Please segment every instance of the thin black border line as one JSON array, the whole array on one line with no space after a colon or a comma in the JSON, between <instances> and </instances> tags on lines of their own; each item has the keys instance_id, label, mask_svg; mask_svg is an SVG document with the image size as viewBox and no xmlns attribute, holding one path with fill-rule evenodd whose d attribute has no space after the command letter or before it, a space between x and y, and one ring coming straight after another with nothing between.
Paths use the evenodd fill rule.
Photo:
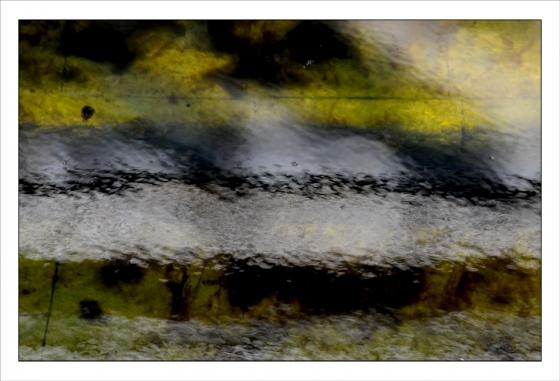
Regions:
<instances>
[{"instance_id":1,"label":"thin black border line","mask_svg":"<svg viewBox=\"0 0 560 381\"><path fill-rule=\"evenodd\" d=\"M308 19L288 18L284 19L280 18L276 19L257 18L251 19L210 19L206 18L196 19L153 19L149 18L143 19L123 19L119 18L111 19L110 18L90 19L41 18L37 19L31 18L22 18L17 21L141 21L197 21L201 22L206 21L310 21L323 22L352 21L362 21L381 22L386 21L395 22L426 21L430 22L443 21L462 21L466 22L471 21L487 21L498 22L502 21L506 22L517 21L521 22L530 21L540 22L541 26L541 39L542 37L542 19L500 19L490 18L486 19L482 18L472 19L465 18L433 19L361 19L358 18L354 19L347 18L345 19ZM94 0L92 1L107 2L113 0ZM0 0L3 1L20 1L18 0ZM21 0L24 1L41 1L39 0ZM57 0L60 1L76 1L74 0ZM119 0L122 1L137 1L135 0ZM224 1L222 0L208 0L211 1ZM154 1L152 0L139 0L142 1ZM398 1L409 1L407 0L395 0ZM360 1L370 1L368 0L357 0ZM488 1L486 0L475 0L478 1ZM182 1L180 0L170 0L173 1ZM257 0L247 0L250 1L259 1ZM446 1L444 0L434 0L437 1ZM291 1L299 1L297 0L288 0ZM338 0L330 0L333 1L340 1ZM518 1L525 1L523 0L515 0ZM553 1L560 1L558 0L550 0Z\"/></svg>"},{"instance_id":2,"label":"thin black border line","mask_svg":"<svg viewBox=\"0 0 560 381\"><path fill-rule=\"evenodd\" d=\"M105 360L21 360L19 354L19 336L20 326L18 322L18 362L33 363L62 363L66 362L77 363L86 363L97 362L104 363L111 362L134 363L140 362L151 363L175 363L179 362L186 363L238 363L312 363L316 362L341 363L361 363L365 362L374 364L379 363L470 363L543 363L543 331L542 318L543 288L542 279L543 259L543 217L542 192L541 194L541 224L540 228L541 244L541 253L540 257L541 263L540 271L541 299L540 323L541 327L541 360L535 360ZM212 21L216 20L247 21L308 21L399 21L403 22L414 21L538 21L540 26L540 131L541 135L540 144L540 156L541 182L543 177L543 136L542 91L543 75L542 66L543 58L542 54L543 48L542 40L543 32L542 19L18 19L18 30L17 37L19 41L19 26L21 21L55 21L60 20L69 21ZM18 287L15 291L17 295L17 310L19 323L19 249L20 245L19 222L19 189L18 191L18 270L16 274ZM17 75L18 81L18 100L20 91L19 64L20 46L18 42L18 71ZM18 103L18 124L17 135L19 144L19 102ZM109 0L93 0L91 1L103 2ZM19 159L18 161L18 181L19 179ZM221 0L208 0L212 2ZM395 0L399 2L408 0ZM154 1L152 0L139 0L143 1ZM18 146L18 158L19 156L19 145ZM64 1L74 1L72 0L60 0ZM338 0L326 0L330 1L340 1ZM527 1L525 0L513 0L517 1Z\"/></svg>"}]
</instances>

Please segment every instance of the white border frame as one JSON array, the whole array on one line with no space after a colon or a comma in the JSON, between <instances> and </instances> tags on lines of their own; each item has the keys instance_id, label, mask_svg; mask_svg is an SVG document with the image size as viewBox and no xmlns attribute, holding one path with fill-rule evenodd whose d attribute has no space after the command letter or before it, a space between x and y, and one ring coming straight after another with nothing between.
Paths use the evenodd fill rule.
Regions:
<instances>
[{"instance_id":1,"label":"white border frame","mask_svg":"<svg viewBox=\"0 0 560 381\"><path fill-rule=\"evenodd\" d=\"M248 1L184 2L162 1L77 2L65 1L2 2L1 7L1 218L1 380L105 380L114 379L131 380L228 379L251 380L294 379L330 380L341 379L380 379L457 380L461 379L540 380L559 380L559 259L560 253L559 238L559 129L559 17L559 2L530 1L446 2L439 1L373 2L346 1L312 2L254 2ZM17 224L18 206L18 99L18 19L86 19L295 19L542 19L543 126L543 285L543 358L540 362L269 362L18 362L17 266L18 238Z\"/></svg>"}]
</instances>

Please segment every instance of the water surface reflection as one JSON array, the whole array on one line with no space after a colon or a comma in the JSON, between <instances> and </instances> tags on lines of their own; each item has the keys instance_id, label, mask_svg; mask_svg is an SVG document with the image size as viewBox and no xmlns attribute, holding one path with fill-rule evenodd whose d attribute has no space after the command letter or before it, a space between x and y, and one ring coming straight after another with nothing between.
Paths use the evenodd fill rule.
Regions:
<instances>
[{"instance_id":1,"label":"water surface reflection","mask_svg":"<svg viewBox=\"0 0 560 381\"><path fill-rule=\"evenodd\" d=\"M519 21L468 21L198 22L22 22L20 41L19 213L20 263L20 358L25 359L355 359L540 359L541 164L540 159L540 32L538 23ZM48 316L52 317L47 347L38 348L51 288L58 292ZM84 104L96 110L87 120L80 117ZM91 37L98 34L111 37L104 46ZM60 264L60 274L53 276L54 262Z\"/></svg>"}]
</instances>

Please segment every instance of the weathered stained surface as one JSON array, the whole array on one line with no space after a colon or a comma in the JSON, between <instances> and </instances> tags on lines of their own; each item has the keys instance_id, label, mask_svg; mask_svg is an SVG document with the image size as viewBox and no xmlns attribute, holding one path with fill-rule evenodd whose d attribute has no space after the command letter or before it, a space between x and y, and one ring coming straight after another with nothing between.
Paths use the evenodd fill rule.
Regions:
<instances>
[{"instance_id":1,"label":"weathered stained surface","mask_svg":"<svg viewBox=\"0 0 560 381\"><path fill-rule=\"evenodd\" d=\"M210 347L222 353L230 345L227 341L246 340L232 332L229 340L219 333L228 326L243 330L268 329L265 325L290 324L297 333L313 321L341 316L359 326L372 318L379 326L367 328L361 335L374 335L370 350L385 351L390 349L376 343L382 330L395 329L401 332L430 320L442 326L428 329L433 335L446 325L445 320L461 311L466 320L458 324L471 324L498 316L519 320L519 324L534 324L532 316L540 316L540 300L534 296L540 293L540 262L532 258L521 259L515 254L506 259L485 259L443 263L436 267L401 269L370 266L366 268L358 266L342 268L337 272L313 267L263 267L233 260L228 255L188 266L171 265L161 266L144 264L140 266L129 261L60 263L60 281L56 289L48 339L49 345L75 350L77 356L85 356L93 350L98 355L101 348L74 347L69 341L86 334L75 330L105 329L126 318L131 319L131 324L143 324L138 320L151 318L207 325L203 330L190 333L205 336L217 331L215 338L200 338L201 352L186 352L179 359L229 359L227 353L215 354ZM44 328L46 301L50 296L49 263L21 259L20 264L20 313L24 323L20 337L20 345L40 355L40 334ZM350 345L336 342L347 339L333 332L325 332L323 337L312 344L321 347L306 354L302 358L317 359L357 350ZM497 358L508 359L517 351L511 345L493 339L488 342L479 342L472 355L478 360L490 355L496 345L509 345ZM149 324L155 331L142 340L158 340L153 343L163 350L174 345L159 337L166 331L156 320ZM272 339L266 334L246 349L254 356L273 356L265 341ZM431 358L427 347L415 354L420 359ZM393 359L394 353L379 354L369 359ZM153 359L159 356L157 350L141 354ZM385 338L406 340L404 334L393 334ZM525 345L538 345L535 337L528 340ZM333 320L330 324L345 326L346 322ZM533 358L534 354L523 352L516 355ZM473 333L458 332L464 339ZM107 280L108 268L112 270L109 284ZM195 345L187 336L185 344ZM356 354L361 360L368 352ZM498 324L495 328L500 332L505 328ZM71 323L68 329L62 329L62 325ZM276 356L287 356L279 351ZM467 350L462 356L471 356ZM299 340L295 335L289 340ZM136 274L143 273L141 280Z\"/></svg>"},{"instance_id":2,"label":"weathered stained surface","mask_svg":"<svg viewBox=\"0 0 560 381\"><path fill-rule=\"evenodd\" d=\"M540 24L532 21L350 22L245 22L37 21L20 23L19 175L20 179L20 359L309 359L418 360L425 359L540 360L541 174L540 149ZM45 348L41 347L51 295L53 302ZM54 296L51 292L55 264L59 263Z\"/></svg>"},{"instance_id":3,"label":"weathered stained surface","mask_svg":"<svg viewBox=\"0 0 560 381\"><path fill-rule=\"evenodd\" d=\"M540 300L533 295L540 293L540 261L533 258L519 257L513 252L508 258L470 259L460 262L443 262L437 266L402 268L345 264L336 270L309 266L262 266L255 260L240 261L226 255L186 266L177 265L135 264L133 260L68 262L59 264L55 316L77 313L82 306L94 306L93 300L109 314L166 318L183 314L183 318L224 318L239 317L269 298L269 310L255 310L265 315L278 313L278 306L285 304L297 304L296 313L328 313L375 309L381 312L403 310L411 313L422 306L426 313L436 314L441 311L465 308L500 309L507 308L526 313L540 313ZM50 279L55 272L46 272L53 267L49 262L20 259L20 285L21 311L38 312L45 309L44 301L50 299ZM108 282L108 268L113 270Z\"/></svg>"},{"instance_id":4,"label":"weathered stained surface","mask_svg":"<svg viewBox=\"0 0 560 381\"><path fill-rule=\"evenodd\" d=\"M80 124L79 108L86 102L100 110L93 125L132 123L136 120L148 120L159 124L180 123L227 124L234 120L244 123L284 114L295 120L313 124L338 124L363 127L398 125L407 130L426 133L438 133L483 125L515 125L539 122L540 114L540 26L538 22L477 21L469 22L267 22L176 22L162 23L80 21L76 22L22 22L20 36L20 122L56 127Z\"/></svg>"}]
</instances>

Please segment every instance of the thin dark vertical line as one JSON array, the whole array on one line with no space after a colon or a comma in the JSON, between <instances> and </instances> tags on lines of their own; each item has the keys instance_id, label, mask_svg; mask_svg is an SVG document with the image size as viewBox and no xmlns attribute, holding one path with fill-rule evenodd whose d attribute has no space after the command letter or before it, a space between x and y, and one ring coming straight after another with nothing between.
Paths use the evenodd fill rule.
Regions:
<instances>
[{"instance_id":1,"label":"thin dark vertical line","mask_svg":"<svg viewBox=\"0 0 560 381\"><path fill-rule=\"evenodd\" d=\"M49 326L49 324L52 312L52 308L54 297L56 285L58 278L58 269L59 263L55 261L55 268L52 279L51 292L47 318L42 343L43 348L46 344L47 335Z\"/></svg>"}]
</instances>

